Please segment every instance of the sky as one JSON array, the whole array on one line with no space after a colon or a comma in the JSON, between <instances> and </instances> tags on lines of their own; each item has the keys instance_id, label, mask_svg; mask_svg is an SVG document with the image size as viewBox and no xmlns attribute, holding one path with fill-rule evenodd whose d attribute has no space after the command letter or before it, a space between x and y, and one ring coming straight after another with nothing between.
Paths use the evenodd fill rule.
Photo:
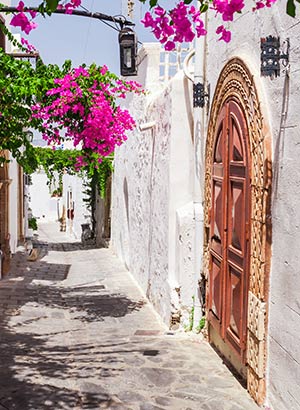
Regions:
<instances>
[{"instance_id":1,"label":"sky","mask_svg":"<svg viewBox=\"0 0 300 410\"><path fill-rule=\"evenodd\" d=\"M35 21L39 24L37 29L32 31L29 36L23 35L26 39L38 49L42 58L45 63L55 63L61 65L65 60L70 59L75 67L83 63L90 64L94 62L100 65L106 64L111 71L119 75L119 55L118 32L98 20L84 17L80 17L69 15L54 15L49 18L38 17ZM82 5L90 11L99 12L114 16L122 14L122 4L127 2L124 0L83 0ZM138 36L138 40L142 42L152 42L156 40L150 31L144 28L140 22L147 8L136 0L134 15L134 21L136 24L135 30ZM26 5L35 4L36 0L26 1ZM18 0L12 0L13 6L18 4Z\"/></svg>"}]
</instances>

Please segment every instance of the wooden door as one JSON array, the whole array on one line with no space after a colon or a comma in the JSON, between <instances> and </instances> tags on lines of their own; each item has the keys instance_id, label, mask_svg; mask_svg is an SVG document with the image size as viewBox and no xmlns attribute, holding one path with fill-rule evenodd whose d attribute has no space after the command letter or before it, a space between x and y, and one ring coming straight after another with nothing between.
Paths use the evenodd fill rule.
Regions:
<instances>
[{"instance_id":1,"label":"wooden door","mask_svg":"<svg viewBox=\"0 0 300 410\"><path fill-rule=\"evenodd\" d=\"M209 304L209 322L224 344L237 357L241 364L245 363L247 320L247 305L249 266L249 231L250 189L248 135L245 118L242 109L236 101L230 99L224 105L219 115L216 129L212 170L212 201L211 208L210 241L209 245L210 253Z\"/></svg>"}]
</instances>

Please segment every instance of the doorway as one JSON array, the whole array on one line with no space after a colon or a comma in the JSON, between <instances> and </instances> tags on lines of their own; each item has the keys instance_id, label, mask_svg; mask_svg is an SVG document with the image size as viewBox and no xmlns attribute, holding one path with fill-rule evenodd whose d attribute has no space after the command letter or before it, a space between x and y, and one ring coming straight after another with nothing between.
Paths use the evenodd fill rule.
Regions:
<instances>
[{"instance_id":1,"label":"doorway","mask_svg":"<svg viewBox=\"0 0 300 410\"><path fill-rule=\"evenodd\" d=\"M266 372L268 313L268 296L272 235L271 200L272 172L271 136L266 115L262 114L263 99L259 94L255 82L259 82L259 89L263 89L260 79L254 75L240 58L234 57L227 62L221 71L217 82L211 107L207 133L205 160L204 262L203 271L207 282L206 291L206 307L210 340L247 382L248 390L257 403L263 404L266 393Z\"/></svg>"},{"instance_id":2,"label":"doorway","mask_svg":"<svg viewBox=\"0 0 300 410\"><path fill-rule=\"evenodd\" d=\"M250 212L250 167L248 143L248 132L244 113L238 102L233 99L228 99L221 109L217 121L212 168L210 240L209 238L210 265L209 274L209 310L208 317L211 328L210 337L212 343L227 356L241 374L246 377L244 366L246 361L247 325L247 298L249 287L249 248L250 226L249 222Z\"/></svg>"}]
</instances>

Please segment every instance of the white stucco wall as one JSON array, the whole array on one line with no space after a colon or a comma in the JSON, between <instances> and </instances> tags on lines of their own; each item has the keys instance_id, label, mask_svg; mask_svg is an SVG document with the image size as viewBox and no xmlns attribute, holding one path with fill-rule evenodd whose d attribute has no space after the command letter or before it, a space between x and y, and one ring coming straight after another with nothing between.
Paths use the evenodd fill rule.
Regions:
<instances>
[{"instance_id":1,"label":"white stucco wall","mask_svg":"<svg viewBox=\"0 0 300 410\"><path fill-rule=\"evenodd\" d=\"M58 210L59 205L58 203L59 199L55 198L51 198L49 190L49 186L47 184L47 177L45 173L41 170L32 174L32 185L29 186L29 206L32 210L32 215L42 221L58 221Z\"/></svg>"},{"instance_id":2,"label":"white stucco wall","mask_svg":"<svg viewBox=\"0 0 300 410\"><path fill-rule=\"evenodd\" d=\"M300 42L299 18L295 19L288 17L285 12L286 2L280 2L270 9L261 11L254 16L250 13L242 15L232 26L233 30L232 42L227 45L216 40L215 29L220 22L209 20L207 80L213 93L221 70L230 57L237 56L243 59L253 73L258 91L260 95L264 117L271 129L273 158L272 230L272 250L269 317L268 384L267 389L268 403L273 410L300 409L300 391L299 387L300 373L300 259L299 255L300 235L300 197L298 193L300 182L299 160L300 152L300 121L299 112L300 90L300 72L299 67L300 55L299 40ZM291 45L290 56L290 72L288 77L282 72L280 77L272 80L260 77L260 38L269 35L280 36L282 42L289 37ZM286 104L286 118L283 111L283 104Z\"/></svg>"},{"instance_id":3,"label":"white stucco wall","mask_svg":"<svg viewBox=\"0 0 300 410\"><path fill-rule=\"evenodd\" d=\"M71 175L65 174L63 177L63 197L61 200L61 211L64 203L67 211L67 199L68 191L72 191L72 196L74 211L74 218L72 222L71 219L67 219L67 234L71 235L80 240L82 231L81 224L86 223L90 223L90 213L87 209L86 204L83 200L85 196L84 192L86 188L83 185L83 179L75 175Z\"/></svg>"},{"instance_id":4,"label":"white stucco wall","mask_svg":"<svg viewBox=\"0 0 300 410\"><path fill-rule=\"evenodd\" d=\"M16 252L18 241L18 217L19 219L18 210L18 203L19 205L18 196L19 185L18 170L18 165L16 161L12 157L9 166L9 178L11 181L9 187L9 223L10 245L10 249L12 253Z\"/></svg>"},{"instance_id":5,"label":"white stucco wall","mask_svg":"<svg viewBox=\"0 0 300 410\"><path fill-rule=\"evenodd\" d=\"M146 45L141 54L142 63L139 69L139 81L150 91L147 96L134 98L130 105L130 111L144 131L137 129L129 135L128 141L117 150L114 163L112 202L112 244L116 252L138 281L157 310L167 324L181 301L175 290L180 288L180 276L177 268L178 254L177 250L180 245L177 210L192 201L192 118L191 86L180 72L164 87L159 82L159 54L158 45ZM194 286L185 280L184 286ZM189 224L194 224L192 215ZM192 304L192 297L187 303Z\"/></svg>"}]
</instances>

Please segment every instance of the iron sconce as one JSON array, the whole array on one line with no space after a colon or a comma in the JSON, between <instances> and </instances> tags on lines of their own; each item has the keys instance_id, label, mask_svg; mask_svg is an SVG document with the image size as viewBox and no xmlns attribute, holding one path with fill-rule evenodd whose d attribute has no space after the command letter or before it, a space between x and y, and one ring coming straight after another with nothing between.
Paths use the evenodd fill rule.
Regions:
<instances>
[{"instance_id":1,"label":"iron sconce","mask_svg":"<svg viewBox=\"0 0 300 410\"><path fill-rule=\"evenodd\" d=\"M210 87L208 86L206 91L203 83L198 82L193 84L193 105L194 109L196 107L204 108L205 106L205 104L206 100L208 105L209 105L210 93Z\"/></svg>"},{"instance_id":2,"label":"iron sconce","mask_svg":"<svg viewBox=\"0 0 300 410\"><path fill-rule=\"evenodd\" d=\"M289 60L289 52L290 44L288 39L282 44L285 45L285 52L281 52L280 41L280 37L269 36L265 38L261 38L261 76L274 78L280 76L280 59L284 67L288 66Z\"/></svg>"}]
</instances>

